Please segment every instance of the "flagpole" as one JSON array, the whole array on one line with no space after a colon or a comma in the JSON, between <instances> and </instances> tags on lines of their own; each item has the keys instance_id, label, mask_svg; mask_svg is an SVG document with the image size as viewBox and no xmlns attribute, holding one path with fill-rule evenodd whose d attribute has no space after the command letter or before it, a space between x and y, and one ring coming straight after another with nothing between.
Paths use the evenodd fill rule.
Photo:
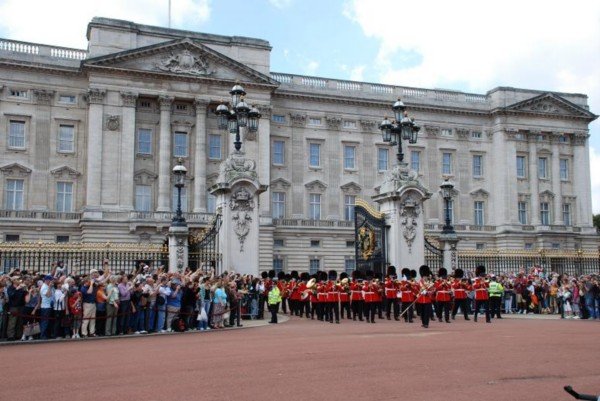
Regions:
<instances>
[{"instance_id":1,"label":"flagpole","mask_svg":"<svg viewBox=\"0 0 600 401\"><path fill-rule=\"evenodd\" d=\"M168 28L171 28L171 0L168 0Z\"/></svg>"}]
</instances>

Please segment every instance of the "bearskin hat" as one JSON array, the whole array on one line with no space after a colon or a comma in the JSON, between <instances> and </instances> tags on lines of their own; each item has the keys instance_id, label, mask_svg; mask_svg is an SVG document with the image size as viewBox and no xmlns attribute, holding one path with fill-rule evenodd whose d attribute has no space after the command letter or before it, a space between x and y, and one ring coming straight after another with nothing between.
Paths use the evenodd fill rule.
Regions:
<instances>
[{"instance_id":1,"label":"bearskin hat","mask_svg":"<svg viewBox=\"0 0 600 401\"><path fill-rule=\"evenodd\" d=\"M291 272L291 278L297 279L299 278L298 271L294 270L292 271Z\"/></svg>"},{"instance_id":2,"label":"bearskin hat","mask_svg":"<svg viewBox=\"0 0 600 401\"><path fill-rule=\"evenodd\" d=\"M268 277L272 279L275 278L276 275L275 270L269 270L268 273Z\"/></svg>"},{"instance_id":3,"label":"bearskin hat","mask_svg":"<svg viewBox=\"0 0 600 401\"><path fill-rule=\"evenodd\" d=\"M340 275L340 280L342 280L346 278L348 278L348 273L344 272L343 271Z\"/></svg>"},{"instance_id":4,"label":"bearskin hat","mask_svg":"<svg viewBox=\"0 0 600 401\"><path fill-rule=\"evenodd\" d=\"M475 274L477 277L484 276L486 272L486 270L485 266L481 265L478 265L475 270Z\"/></svg>"},{"instance_id":5,"label":"bearskin hat","mask_svg":"<svg viewBox=\"0 0 600 401\"><path fill-rule=\"evenodd\" d=\"M268 273L266 271L262 271L264 272L261 272L261 276L264 280L265 279L268 277Z\"/></svg>"},{"instance_id":6,"label":"bearskin hat","mask_svg":"<svg viewBox=\"0 0 600 401\"><path fill-rule=\"evenodd\" d=\"M287 281L290 281L292 278L291 274L285 274L284 278L286 282Z\"/></svg>"},{"instance_id":7,"label":"bearskin hat","mask_svg":"<svg viewBox=\"0 0 600 401\"><path fill-rule=\"evenodd\" d=\"M417 271L415 269L411 269L410 272L410 278L414 279L415 278L417 277Z\"/></svg>"},{"instance_id":8,"label":"bearskin hat","mask_svg":"<svg viewBox=\"0 0 600 401\"><path fill-rule=\"evenodd\" d=\"M358 270L354 270L351 275L353 280L357 280L362 279L362 272Z\"/></svg>"},{"instance_id":9,"label":"bearskin hat","mask_svg":"<svg viewBox=\"0 0 600 401\"><path fill-rule=\"evenodd\" d=\"M422 277L431 276L432 274L430 268L426 265L421 265L419 269L419 275Z\"/></svg>"},{"instance_id":10,"label":"bearskin hat","mask_svg":"<svg viewBox=\"0 0 600 401\"><path fill-rule=\"evenodd\" d=\"M445 278L447 277L448 273L446 268L442 267L438 269L438 277Z\"/></svg>"},{"instance_id":11,"label":"bearskin hat","mask_svg":"<svg viewBox=\"0 0 600 401\"><path fill-rule=\"evenodd\" d=\"M331 280L336 280L338 275L338 274L336 270L329 270L328 275L328 279Z\"/></svg>"},{"instance_id":12,"label":"bearskin hat","mask_svg":"<svg viewBox=\"0 0 600 401\"><path fill-rule=\"evenodd\" d=\"M285 278L285 273L283 271L279 271L277 274L278 281L279 280L281 280Z\"/></svg>"},{"instance_id":13,"label":"bearskin hat","mask_svg":"<svg viewBox=\"0 0 600 401\"><path fill-rule=\"evenodd\" d=\"M320 281L327 281L328 277L326 272L322 271L318 271L317 274L317 280Z\"/></svg>"},{"instance_id":14,"label":"bearskin hat","mask_svg":"<svg viewBox=\"0 0 600 401\"><path fill-rule=\"evenodd\" d=\"M374 272L371 270L367 270L365 273L365 278L368 280L372 280L374 277Z\"/></svg>"},{"instance_id":15,"label":"bearskin hat","mask_svg":"<svg viewBox=\"0 0 600 401\"><path fill-rule=\"evenodd\" d=\"M406 268L403 268L401 271L402 276L408 278L406 279L410 278L410 269Z\"/></svg>"},{"instance_id":16,"label":"bearskin hat","mask_svg":"<svg viewBox=\"0 0 600 401\"><path fill-rule=\"evenodd\" d=\"M309 273L305 272L304 272L300 274L300 279L303 281L307 281L311 278L310 277Z\"/></svg>"},{"instance_id":17,"label":"bearskin hat","mask_svg":"<svg viewBox=\"0 0 600 401\"><path fill-rule=\"evenodd\" d=\"M462 279L464 276L464 271L461 269L456 269L454 272L454 277L458 279Z\"/></svg>"},{"instance_id":18,"label":"bearskin hat","mask_svg":"<svg viewBox=\"0 0 600 401\"><path fill-rule=\"evenodd\" d=\"M387 276L395 276L397 275L396 268L395 266L391 265L387 267Z\"/></svg>"}]
</instances>

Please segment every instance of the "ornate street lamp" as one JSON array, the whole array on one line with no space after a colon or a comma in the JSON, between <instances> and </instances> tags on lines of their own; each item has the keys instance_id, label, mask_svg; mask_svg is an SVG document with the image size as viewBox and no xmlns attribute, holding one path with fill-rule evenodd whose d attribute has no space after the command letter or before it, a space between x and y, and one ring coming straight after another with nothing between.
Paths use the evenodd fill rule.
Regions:
<instances>
[{"instance_id":1,"label":"ornate street lamp","mask_svg":"<svg viewBox=\"0 0 600 401\"><path fill-rule=\"evenodd\" d=\"M440 186L440 191L441 195L444 200L445 208L445 224L442 229L442 234L455 234L455 230L451 223L450 209L449 204L453 197L454 193L454 184L446 178Z\"/></svg>"},{"instance_id":2,"label":"ornate street lamp","mask_svg":"<svg viewBox=\"0 0 600 401\"><path fill-rule=\"evenodd\" d=\"M231 103L227 103L223 102L217 106L215 112L219 129L228 130L230 133L235 135L234 145L236 150L240 151L242 143L240 135L240 128L245 128L252 132L257 132L261 116L259 112L255 107L251 107L245 102L244 97L246 93L242 86L236 83L229 93L231 96Z\"/></svg>"},{"instance_id":3,"label":"ornate street lamp","mask_svg":"<svg viewBox=\"0 0 600 401\"><path fill-rule=\"evenodd\" d=\"M418 133L420 130L420 126L414 122L414 119L408 117L408 113L406 111L406 107L399 98L392 107L394 114L395 121L390 121L386 116L379 126L382 133L382 137L383 141L393 146L398 145L397 159L399 164L403 163L404 156L402 148L402 140L408 141L411 145L417 143Z\"/></svg>"},{"instance_id":4,"label":"ornate street lamp","mask_svg":"<svg viewBox=\"0 0 600 401\"><path fill-rule=\"evenodd\" d=\"M185 184L185 178L187 171L180 158L177 165L175 165L172 171L174 175L175 179L175 186L178 190L177 203L176 215L172 218L172 226L182 227L186 227L187 223L182 213L181 200L181 191Z\"/></svg>"}]
</instances>

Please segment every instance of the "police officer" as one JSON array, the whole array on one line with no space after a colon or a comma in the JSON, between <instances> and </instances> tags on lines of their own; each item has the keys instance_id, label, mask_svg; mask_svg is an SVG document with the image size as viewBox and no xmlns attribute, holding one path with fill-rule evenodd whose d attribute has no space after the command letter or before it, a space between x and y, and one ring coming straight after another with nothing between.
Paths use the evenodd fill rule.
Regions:
<instances>
[{"instance_id":1,"label":"police officer","mask_svg":"<svg viewBox=\"0 0 600 401\"><path fill-rule=\"evenodd\" d=\"M502 318L500 314L501 312L501 302L504 292L504 288L501 283L499 283L496 276L492 275L490 278L489 288L489 292L490 306L491 312L490 314L492 318L496 317L500 319Z\"/></svg>"},{"instance_id":2,"label":"police officer","mask_svg":"<svg viewBox=\"0 0 600 401\"><path fill-rule=\"evenodd\" d=\"M271 312L271 319L270 323L278 324L277 318L277 314L281 300L282 300L281 295L281 291L277 285L273 285L269 292L268 291L267 301L269 309Z\"/></svg>"}]
</instances>

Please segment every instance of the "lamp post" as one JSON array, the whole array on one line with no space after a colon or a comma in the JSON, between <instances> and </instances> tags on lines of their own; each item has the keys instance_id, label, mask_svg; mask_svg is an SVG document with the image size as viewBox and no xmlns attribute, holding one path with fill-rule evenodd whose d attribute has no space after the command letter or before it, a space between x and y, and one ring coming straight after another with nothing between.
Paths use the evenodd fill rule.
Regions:
<instances>
[{"instance_id":1,"label":"lamp post","mask_svg":"<svg viewBox=\"0 0 600 401\"><path fill-rule=\"evenodd\" d=\"M244 99L246 92L240 84L236 83L230 91L231 99L230 103L222 103L218 105L215 111L219 129L228 130L230 133L235 135L235 139L234 144L236 151L240 151L242 144L240 133L240 129L245 127L251 132L255 132L258 130L259 120L261 116L258 110L254 107L248 106Z\"/></svg>"},{"instance_id":2,"label":"lamp post","mask_svg":"<svg viewBox=\"0 0 600 401\"><path fill-rule=\"evenodd\" d=\"M402 148L402 140L405 140L414 145L417 141L420 126L414 122L414 118L409 118L406 111L406 107L402 101L399 98L392 107L395 120L391 121L385 116L384 120L380 123L379 128L381 130L383 141L393 146L398 145L397 159L399 164L403 164L404 154Z\"/></svg>"},{"instance_id":3,"label":"lamp post","mask_svg":"<svg viewBox=\"0 0 600 401\"><path fill-rule=\"evenodd\" d=\"M185 184L185 178L187 171L180 158L177 165L175 165L172 171L175 177L175 186L178 190L176 215L172 218L172 226L179 227L187 227L187 223L182 213L181 202L181 191Z\"/></svg>"},{"instance_id":4,"label":"lamp post","mask_svg":"<svg viewBox=\"0 0 600 401\"><path fill-rule=\"evenodd\" d=\"M455 230L451 223L450 209L449 204L454 194L454 184L446 178L440 186L440 191L441 195L444 200L445 208L445 224L442 229L442 234L455 234Z\"/></svg>"}]
</instances>

